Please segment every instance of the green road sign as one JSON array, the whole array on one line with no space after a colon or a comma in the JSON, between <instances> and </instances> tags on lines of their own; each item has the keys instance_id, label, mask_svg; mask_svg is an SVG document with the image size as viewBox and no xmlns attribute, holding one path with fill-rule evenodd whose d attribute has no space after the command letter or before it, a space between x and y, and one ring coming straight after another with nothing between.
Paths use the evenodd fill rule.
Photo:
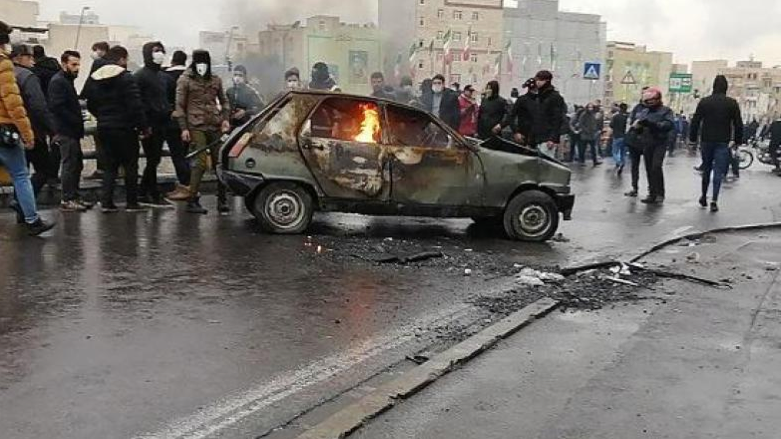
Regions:
<instances>
[{"instance_id":1,"label":"green road sign","mask_svg":"<svg viewBox=\"0 0 781 439\"><path fill-rule=\"evenodd\" d=\"M693 75L691 74L674 73L670 75L669 86L669 91L672 93L681 93L685 94L693 92Z\"/></svg>"}]
</instances>

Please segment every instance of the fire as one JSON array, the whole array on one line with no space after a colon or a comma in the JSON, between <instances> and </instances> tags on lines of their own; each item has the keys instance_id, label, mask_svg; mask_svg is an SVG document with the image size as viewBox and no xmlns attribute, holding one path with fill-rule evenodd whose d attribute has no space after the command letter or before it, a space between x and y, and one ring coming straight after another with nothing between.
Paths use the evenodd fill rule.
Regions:
<instances>
[{"instance_id":1,"label":"fire","mask_svg":"<svg viewBox=\"0 0 781 439\"><path fill-rule=\"evenodd\" d=\"M362 120L359 134L354 137L355 141L363 143L376 143L380 136L380 117L376 106L369 104L364 104L360 106L363 116L363 120Z\"/></svg>"}]
</instances>

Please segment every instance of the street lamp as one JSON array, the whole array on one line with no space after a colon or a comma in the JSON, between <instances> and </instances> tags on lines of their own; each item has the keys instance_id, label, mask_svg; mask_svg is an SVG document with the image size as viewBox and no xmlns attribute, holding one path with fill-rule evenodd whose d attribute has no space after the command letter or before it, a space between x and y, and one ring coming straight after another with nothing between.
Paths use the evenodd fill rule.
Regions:
<instances>
[{"instance_id":1,"label":"street lamp","mask_svg":"<svg viewBox=\"0 0 781 439\"><path fill-rule=\"evenodd\" d=\"M227 66L228 66L229 72L232 72L232 62L230 54L231 50L231 46L233 41L234 33L235 31L239 30L239 26L234 25L230 28L228 37L226 50L225 54L225 58Z\"/></svg>"},{"instance_id":2,"label":"street lamp","mask_svg":"<svg viewBox=\"0 0 781 439\"><path fill-rule=\"evenodd\" d=\"M84 6L81 10L79 21L74 48L74 50L78 50L78 45L79 43L81 30L83 23L85 12L91 9L89 6Z\"/></svg>"}]
</instances>

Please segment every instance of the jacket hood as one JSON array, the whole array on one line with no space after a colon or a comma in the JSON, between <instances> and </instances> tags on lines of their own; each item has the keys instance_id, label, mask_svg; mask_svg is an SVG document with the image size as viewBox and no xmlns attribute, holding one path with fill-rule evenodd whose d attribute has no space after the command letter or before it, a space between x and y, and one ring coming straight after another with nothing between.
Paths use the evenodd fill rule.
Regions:
<instances>
[{"instance_id":1,"label":"jacket hood","mask_svg":"<svg viewBox=\"0 0 781 439\"><path fill-rule=\"evenodd\" d=\"M142 49L143 59L145 67L158 69L161 67L153 62L153 50L157 47L162 48L164 51L165 49L164 45L158 41L148 42L149 43L144 44Z\"/></svg>"},{"instance_id":2,"label":"jacket hood","mask_svg":"<svg viewBox=\"0 0 781 439\"><path fill-rule=\"evenodd\" d=\"M722 94L726 95L728 88L728 82L726 77L722 75L718 75L714 80L713 89L713 94Z\"/></svg>"},{"instance_id":3,"label":"jacket hood","mask_svg":"<svg viewBox=\"0 0 781 439\"><path fill-rule=\"evenodd\" d=\"M500 86L498 82L499 81L490 81L486 86L492 90L492 94L491 98L499 98L500 96Z\"/></svg>"},{"instance_id":4,"label":"jacket hood","mask_svg":"<svg viewBox=\"0 0 781 439\"><path fill-rule=\"evenodd\" d=\"M120 76L122 73L126 72L126 69L118 65L113 64L109 64L100 68L94 72L91 76L92 79L96 81L101 81L113 79Z\"/></svg>"},{"instance_id":5,"label":"jacket hood","mask_svg":"<svg viewBox=\"0 0 781 439\"><path fill-rule=\"evenodd\" d=\"M203 77L206 79L211 79L212 71L211 61L211 57L209 52L205 50L195 50L192 55L192 62L190 68L191 71L190 74L193 78L198 76L196 66L198 64L204 63L208 65L208 69L206 75Z\"/></svg>"}]
</instances>

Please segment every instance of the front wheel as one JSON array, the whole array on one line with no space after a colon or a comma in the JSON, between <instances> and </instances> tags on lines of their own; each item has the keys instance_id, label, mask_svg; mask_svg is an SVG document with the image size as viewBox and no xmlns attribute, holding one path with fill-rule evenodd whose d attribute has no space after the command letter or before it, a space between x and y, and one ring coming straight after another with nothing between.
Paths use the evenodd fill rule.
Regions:
<instances>
[{"instance_id":1,"label":"front wheel","mask_svg":"<svg viewBox=\"0 0 781 439\"><path fill-rule=\"evenodd\" d=\"M511 239L530 242L546 242L554 236L559 226L559 213L555 202L552 197L540 191L534 190L529 190L516 195L507 206L504 216L504 227L507 234Z\"/></svg>"},{"instance_id":2,"label":"front wheel","mask_svg":"<svg viewBox=\"0 0 781 439\"><path fill-rule=\"evenodd\" d=\"M297 184L288 182L276 182L268 185L261 190L252 204L252 213L259 221L262 228L267 232L277 234L301 234L308 228L311 223L313 215L313 202L312 197L307 190Z\"/></svg>"},{"instance_id":3,"label":"front wheel","mask_svg":"<svg viewBox=\"0 0 781 439\"><path fill-rule=\"evenodd\" d=\"M739 167L741 170L745 170L749 168L753 165L754 160L754 156L752 152L746 149L741 149L737 151L737 156L739 163Z\"/></svg>"}]
</instances>

